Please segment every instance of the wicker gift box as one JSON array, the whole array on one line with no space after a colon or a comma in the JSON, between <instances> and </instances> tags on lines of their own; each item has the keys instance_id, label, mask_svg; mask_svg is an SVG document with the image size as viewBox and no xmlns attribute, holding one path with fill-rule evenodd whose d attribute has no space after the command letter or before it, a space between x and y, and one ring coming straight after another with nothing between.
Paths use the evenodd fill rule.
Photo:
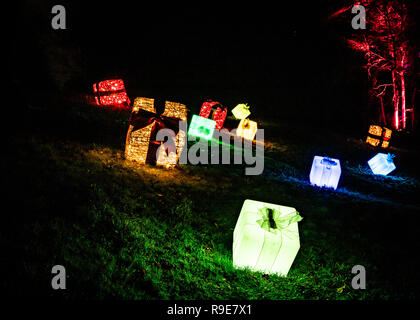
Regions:
<instances>
[{"instance_id":1,"label":"wicker gift box","mask_svg":"<svg viewBox=\"0 0 420 320\"><path fill-rule=\"evenodd\" d=\"M389 146L389 142L392 134L392 130L378 125L370 125L366 142L367 143L375 147L379 146L383 148L388 148Z\"/></svg>"},{"instance_id":2,"label":"wicker gift box","mask_svg":"<svg viewBox=\"0 0 420 320\"><path fill-rule=\"evenodd\" d=\"M96 83L93 84L94 99L96 105L111 106L124 106L128 108L130 104L130 101L127 95L125 88L124 83L122 79L114 79L112 80L107 80Z\"/></svg>"},{"instance_id":3,"label":"wicker gift box","mask_svg":"<svg viewBox=\"0 0 420 320\"><path fill-rule=\"evenodd\" d=\"M271 274L276 274L286 276L290 269L300 248L300 244L298 223L302 218L295 208L246 199L244 202L234 230L233 239L233 265L237 268L248 268L253 271L258 271Z\"/></svg>"},{"instance_id":4,"label":"wicker gift box","mask_svg":"<svg viewBox=\"0 0 420 320\"><path fill-rule=\"evenodd\" d=\"M179 121L187 121L187 109L185 105L180 103L165 101L164 106L164 112L161 114L157 114L155 106L155 99L141 97L135 99L129 122L129 127L126 139L125 158L143 164L148 163L160 166L171 167L175 166L184 147L186 142L186 132L180 129ZM162 141L156 141L156 135L159 130L164 128L173 130L174 134L173 139L173 144L167 142L164 144L169 145L166 149Z\"/></svg>"}]
</instances>

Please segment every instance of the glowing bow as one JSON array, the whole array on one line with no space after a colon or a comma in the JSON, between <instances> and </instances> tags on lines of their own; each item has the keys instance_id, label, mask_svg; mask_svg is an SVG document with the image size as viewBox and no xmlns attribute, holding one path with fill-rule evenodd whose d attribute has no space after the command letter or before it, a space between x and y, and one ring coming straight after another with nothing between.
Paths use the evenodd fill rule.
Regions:
<instances>
[{"instance_id":1,"label":"glowing bow","mask_svg":"<svg viewBox=\"0 0 420 320\"><path fill-rule=\"evenodd\" d=\"M258 214L263 218L256 221L261 228L265 230L274 234L282 233L283 231L287 231L287 228L293 223L301 221L303 219L296 210L294 213L292 213L281 217L281 212L277 210L270 208L265 207L258 209Z\"/></svg>"}]
</instances>

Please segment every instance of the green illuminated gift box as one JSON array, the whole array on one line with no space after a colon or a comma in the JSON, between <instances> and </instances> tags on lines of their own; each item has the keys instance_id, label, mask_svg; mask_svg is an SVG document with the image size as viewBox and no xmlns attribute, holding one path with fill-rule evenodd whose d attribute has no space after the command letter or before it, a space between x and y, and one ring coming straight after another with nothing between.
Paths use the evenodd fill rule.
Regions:
<instances>
[{"instance_id":1,"label":"green illuminated gift box","mask_svg":"<svg viewBox=\"0 0 420 320\"><path fill-rule=\"evenodd\" d=\"M300 246L298 223L302 218L294 208L251 200L245 200L243 205L234 231L233 242L233 265L237 268L249 268L253 271L258 271L286 276L299 250Z\"/></svg>"},{"instance_id":2,"label":"green illuminated gift box","mask_svg":"<svg viewBox=\"0 0 420 320\"><path fill-rule=\"evenodd\" d=\"M216 121L199 116L195 115L193 115L189 128L188 133L189 136L191 136L203 138L208 140L212 139L216 124Z\"/></svg>"}]
</instances>

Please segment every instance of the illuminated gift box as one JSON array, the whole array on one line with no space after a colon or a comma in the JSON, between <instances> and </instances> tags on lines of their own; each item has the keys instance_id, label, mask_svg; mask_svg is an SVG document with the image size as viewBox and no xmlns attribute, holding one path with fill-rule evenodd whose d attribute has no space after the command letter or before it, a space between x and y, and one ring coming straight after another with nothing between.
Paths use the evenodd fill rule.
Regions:
<instances>
[{"instance_id":1,"label":"illuminated gift box","mask_svg":"<svg viewBox=\"0 0 420 320\"><path fill-rule=\"evenodd\" d=\"M155 104L155 99L143 98L135 98L129 122L129 127L126 139L125 158L142 164L147 163L155 164L159 166L171 167L175 166L185 145L186 139L186 132L179 128L179 121L187 121L187 110L186 105L174 102L165 101L165 107L164 112L160 115L156 113ZM156 140L156 135L159 130L165 128L173 130L175 134L173 143L165 150L163 142Z\"/></svg>"},{"instance_id":2,"label":"illuminated gift box","mask_svg":"<svg viewBox=\"0 0 420 320\"><path fill-rule=\"evenodd\" d=\"M341 168L339 159L334 159L327 157L315 156L312 165L310 173L310 180L311 184L316 185L320 187L326 187L336 189L340 178L341 172Z\"/></svg>"},{"instance_id":3,"label":"illuminated gift box","mask_svg":"<svg viewBox=\"0 0 420 320\"><path fill-rule=\"evenodd\" d=\"M246 104L239 104L234 108L232 109L232 113L236 119L242 119L240 120L247 118L251 113L249 110L249 106Z\"/></svg>"},{"instance_id":4,"label":"illuminated gift box","mask_svg":"<svg viewBox=\"0 0 420 320\"><path fill-rule=\"evenodd\" d=\"M188 135L190 136L202 138L208 140L212 139L216 124L217 123L213 120L201 117L202 116L193 115L190 125L189 124Z\"/></svg>"},{"instance_id":5,"label":"illuminated gift box","mask_svg":"<svg viewBox=\"0 0 420 320\"><path fill-rule=\"evenodd\" d=\"M392 171L396 169L396 167L393 161L394 155L381 153L379 153L367 162L374 174L385 175L389 174Z\"/></svg>"},{"instance_id":6,"label":"illuminated gift box","mask_svg":"<svg viewBox=\"0 0 420 320\"><path fill-rule=\"evenodd\" d=\"M375 147L379 146L383 148L387 148L389 145L389 141L391 137L392 133L392 130L378 125L370 125L366 142L371 145Z\"/></svg>"},{"instance_id":7,"label":"illuminated gift box","mask_svg":"<svg viewBox=\"0 0 420 320\"><path fill-rule=\"evenodd\" d=\"M236 132L236 135L248 140L253 140L256 134L257 130L257 123L254 121L247 119L242 119L240 122Z\"/></svg>"},{"instance_id":8,"label":"illuminated gift box","mask_svg":"<svg viewBox=\"0 0 420 320\"><path fill-rule=\"evenodd\" d=\"M294 208L251 200L245 200L234 230L233 241L233 265L238 268L249 268L254 271L260 271L266 273L273 273L281 275L287 275L300 247L298 223L302 218Z\"/></svg>"},{"instance_id":9,"label":"illuminated gift box","mask_svg":"<svg viewBox=\"0 0 420 320\"><path fill-rule=\"evenodd\" d=\"M227 108L222 106L220 103L209 99L204 102L200 110L199 116L205 118L209 118L210 114L213 110L212 118L216 123L215 129L220 130L222 127L227 115Z\"/></svg>"},{"instance_id":10,"label":"illuminated gift box","mask_svg":"<svg viewBox=\"0 0 420 320\"><path fill-rule=\"evenodd\" d=\"M99 105L109 106L113 105L120 106L124 106L128 107L130 105L130 101L126 93L124 83L122 79L116 79L114 80L108 80L102 81L98 83L94 83L93 86L94 95L96 104Z\"/></svg>"}]
</instances>

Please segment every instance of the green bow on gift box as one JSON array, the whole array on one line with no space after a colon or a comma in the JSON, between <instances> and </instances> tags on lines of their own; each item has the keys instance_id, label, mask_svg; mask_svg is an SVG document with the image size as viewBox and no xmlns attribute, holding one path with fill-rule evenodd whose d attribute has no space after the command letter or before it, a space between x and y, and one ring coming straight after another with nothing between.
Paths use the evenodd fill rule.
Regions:
<instances>
[{"instance_id":1,"label":"green bow on gift box","mask_svg":"<svg viewBox=\"0 0 420 320\"><path fill-rule=\"evenodd\" d=\"M296 210L295 212L281 217L281 212L278 210L266 207L258 209L258 214L263 218L256 221L261 228L265 230L274 234L282 233L283 231L287 231L287 228L293 223L301 221L303 219Z\"/></svg>"}]
</instances>

